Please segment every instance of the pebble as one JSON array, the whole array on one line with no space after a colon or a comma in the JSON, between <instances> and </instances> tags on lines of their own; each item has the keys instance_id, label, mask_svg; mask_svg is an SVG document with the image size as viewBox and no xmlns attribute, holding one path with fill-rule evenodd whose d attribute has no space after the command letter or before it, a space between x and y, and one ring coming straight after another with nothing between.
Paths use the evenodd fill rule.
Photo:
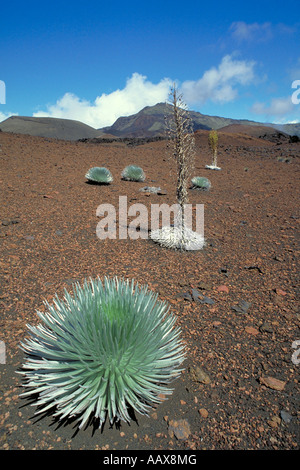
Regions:
<instances>
[{"instance_id":1,"label":"pebble","mask_svg":"<svg viewBox=\"0 0 300 470\"><path fill-rule=\"evenodd\" d=\"M292 421L292 416L287 412L285 410L281 410L280 415L282 419L285 423L290 423L291 419Z\"/></svg>"},{"instance_id":2,"label":"pebble","mask_svg":"<svg viewBox=\"0 0 300 470\"><path fill-rule=\"evenodd\" d=\"M216 302L214 300L206 296L203 296L200 300L200 298L198 299L201 304L205 304L212 305Z\"/></svg>"},{"instance_id":3,"label":"pebble","mask_svg":"<svg viewBox=\"0 0 300 470\"><path fill-rule=\"evenodd\" d=\"M205 408L201 408L200 410L199 408L199 414L202 416L200 417L207 418L208 416L208 412Z\"/></svg>"},{"instance_id":4,"label":"pebble","mask_svg":"<svg viewBox=\"0 0 300 470\"><path fill-rule=\"evenodd\" d=\"M261 377L259 378L259 382L267 387L275 390L282 391L284 388L286 384L286 382L280 380L273 377L267 376L269 377Z\"/></svg>"},{"instance_id":5,"label":"pebble","mask_svg":"<svg viewBox=\"0 0 300 470\"><path fill-rule=\"evenodd\" d=\"M238 313L247 313L251 305L251 303L244 300L242 300L237 304L239 305L233 306L231 308L232 310Z\"/></svg>"},{"instance_id":6,"label":"pebble","mask_svg":"<svg viewBox=\"0 0 300 470\"><path fill-rule=\"evenodd\" d=\"M225 285L220 285L219 287L218 285L217 291L220 292L229 293L229 288Z\"/></svg>"},{"instance_id":7,"label":"pebble","mask_svg":"<svg viewBox=\"0 0 300 470\"><path fill-rule=\"evenodd\" d=\"M207 384L211 383L211 380L207 373L201 368L198 366L194 367L196 368L191 367L189 368L189 372L192 380L196 382L201 382L199 383Z\"/></svg>"},{"instance_id":8,"label":"pebble","mask_svg":"<svg viewBox=\"0 0 300 470\"><path fill-rule=\"evenodd\" d=\"M259 328L260 331L262 332L273 333L273 329L271 325L268 323L263 323Z\"/></svg>"},{"instance_id":9,"label":"pebble","mask_svg":"<svg viewBox=\"0 0 300 470\"><path fill-rule=\"evenodd\" d=\"M251 327L245 327L245 331L250 334L256 336L256 335L260 333L259 332L256 328L249 326Z\"/></svg>"},{"instance_id":10,"label":"pebble","mask_svg":"<svg viewBox=\"0 0 300 470\"><path fill-rule=\"evenodd\" d=\"M284 296L288 293L287 292L279 288L276 288L275 291L277 295L281 295Z\"/></svg>"},{"instance_id":11,"label":"pebble","mask_svg":"<svg viewBox=\"0 0 300 470\"><path fill-rule=\"evenodd\" d=\"M185 419L181 419L179 420L170 420L168 430L169 435L172 439L175 435L175 437L180 440L188 439L189 435L191 434L189 422Z\"/></svg>"}]
</instances>

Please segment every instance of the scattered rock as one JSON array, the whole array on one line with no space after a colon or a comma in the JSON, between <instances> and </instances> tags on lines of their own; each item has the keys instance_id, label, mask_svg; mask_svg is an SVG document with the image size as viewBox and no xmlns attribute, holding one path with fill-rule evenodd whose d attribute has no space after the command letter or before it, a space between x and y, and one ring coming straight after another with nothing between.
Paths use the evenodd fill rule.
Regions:
<instances>
[{"instance_id":1,"label":"scattered rock","mask_svg":"<svg viewBox=\"0 0 300 470\"><path fill-rule=\"evenodd\" d=\"M278 296L279 295L285 296L287 293L288 292L281 290L283 289L277 288L276 287L275 292Z\"/></svg>"},{"instance_id":2,"label":"scattered rock","mask_svg":"<svg viewBox=\"0 0 300 470\"><path fill-rule=\"evenodd\" d=\"M199 298L199 302L202 304L207 304L212 305L216 302L214 300L206 296L201 297L203 298Z\"/></svg>"},{"instance_id":3,"label":"scattered rock","mask_svg":"<svg viewBox=\"0 0 300 470\"><path fill-rule=\"evenodd\" d=\"M240 300L242 301L239 301L238 305L234 306L231 307L232 310L238 313L247 313L249 308L250 308L251 304L251 303L244 300Z\"/></svg>"},{"instance_id":4,"label":"scattered rock","mask_svg":"<svg viewBox=\"0 0 300 470\"><path fill-rule=\"evenodd\" d=\"M262 332L273 333L273 329L269 323L263 323L259 328L260 331Z\"/></svg>"},{"instance_id":5,"label":"scattered rock","mask_svg":"<svg viewBox=\"0 0 300 470\"><path fill-rule=\"evenodd\" d=\"M198 285L198 289L202 290L206 290L208 291L212 289L212 285L210 283L204 282L200 282Z\"/></svg>"},{"instance_id":6,"label":"scattered rock","mask_svg":"<svg viewBox=\"0 0 300 470\"><path fill-rule=\"evenodd\" d=\"M17 224L21 221L17 219L9 219L7 220L3 220L2 223L3 226L7 226L15 224Z\"/></svg>"},{"instance_id":7,"label":"scattered rock","mask_svg":"<svg viewBox=\"0 0 300 470\"><path fill-rule=\"evenodd\" d=\"M277 428L281 423L281 418L278 416L274 416L269 420L267 421L268 425L273 428Z\"/></svg>"},{"instance_id":8,"label":"scattered rock","mask_svg":"<svg viewBox=\"0 0 300 470\"><path fill-rule=\"evenodd\" d=\"M194 367L196 368L190 367L189 370L190 376L192 380L192 381L201 383L206 384L212 383L211 382L211 380L207 373L201 368L198 366Z\"/></svg>"},{"instance_id":9,"label":"scattered rock","mask_svg":"<svg viewBox=\"0 0 300 470\"><path fill-rule=\"evenodd\" d=\"M192 291L192 297L194 301L199 301L199 296L201 295L198 291L198 290L193 288Z\"/></svg>"},{"instance_id":10,"label":"scattered rock","mask_svg":"<svg viewBox=\"0 0 300 470\"><path fill-rule=\"evenodd\" d=\"M222 285L218 286L217 290L218 292L222 292L229 293L229 288L225 285Z\"/></svg>"},{"instance_id":11,"label":"scattered rock","mask_svg":"<svg viewBox=\"0 0 300 470\"><path fill-rule=\"evenodd\" d=\"M175 436L177 439L182 440L188 439L189 435L191 434L189 422L185 419L184 419L177 420L171 420L169 421L168 432L170 437L172 438Z\"/></svg>"},{"instance_id":12,"label":"scattered rock","mask_svg":"<svg viewBox=\"0 0 300 470\"><path fill-rule=\"evenodd\" d=\"M290 423L290 421L291 421L293 417L287 412L285 410L281 410L280 415L282 419L285 423Z\"/></svg>"},{"instance_id":13,"label":"scattered rock","mask_svg":"<svg viewBox=\"0 0 300 470\"><path fill-rule=\"evenodd\" d=\"M177 296L177 297L182 298L185 300L191 301L192 303L193 299L190 293L188 292L182 292L184 293L179 293Z\"/></svg>"},{"instance_id":14,"label":"scattered rock","mask_svg":"<svg viewBox=\"0 0 300 470\"><path fill-rule=\"evenodd\" d=\"M146 186L144 187L139 189L139 191L143 192L156 193L161 192L161 188L159 187L154 187Z\"/></svg>"},{"instance_id":15,"label":"scattered rock","mask_svg":"<svg viewBox=\"0 0 300 470\"><path fill-rule=\"evenodd\" d=\"M259 378L259 382L269 388L276 390L281 391L285 388L286 382L280 380L269 376L267 377L261 377Z\"/></svg>"},{"instance_id":16,"label":"scattered rock","mask_svg":"<svg viewBox=\"0 0 300 470\"><path fill-rule=\"evenodd\" d=\"M200 410L199 408L199 414L202 416L200 417L207 418L208 416L208 412L205 408L201 408Z\"/></svg>"},{"instance_id":17,"label":"scattered rock","mask_svg":"<svg viewBox=\"0 0 300 470\"><path fill-rule=\"evenodd\" d=\"M256 336L256 335L260 333L259 332L256 328L249 326L251 327L245 327L245 331L250 334Z\"/></svg>"}]
</instances>

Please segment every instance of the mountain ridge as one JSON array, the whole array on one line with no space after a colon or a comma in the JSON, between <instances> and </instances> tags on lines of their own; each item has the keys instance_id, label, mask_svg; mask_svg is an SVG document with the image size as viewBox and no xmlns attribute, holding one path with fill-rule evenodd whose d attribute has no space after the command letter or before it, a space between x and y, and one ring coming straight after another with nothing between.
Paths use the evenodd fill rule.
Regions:
<instances>
[{"instance_id":1,"label":"mountain ridge","mask_svg":"<svg viewBox=\"0 0 300 470\"><path fill-rule=\"evenodd\" d=\"M48 117L11 116L0 123L0 129L4 132L8 132L66 140L74 140L98 138L105 138L108 134L113 137L120 138L147 138L162 137L166 135L166 130L165 119L167 115L172 113L172 106L166 103L160 102L153 106L146 106L137 113L129 116L120 116L112 125L96 129L77 120ZM220 130L225 127L231 125L237 126L241 125L247 128L261 127L274 129L274 133L283 133L289 136L296 136L300 139L300 123L282 125L270 123L264 123L243 119L236 119L217 116L205 115L197 111L189 110L189 114L193 124L194 131L201 130L209 130L213 129ZM239 130L242 132L242 126Z\"/></svg>"},{"instance_id":2,"label":"mountain ridge","mask_svg":"<svg viewBox=\"0 0 300 470\"><path fill-rule=\"evenodd\" d=\"M126 117L119 117L112 126L104 127L98 130L104 133L108 133L120 137L153 137L165 134L165 117L172 112L172 106L165 103L157 103L156 105L145 107L136 114ZM291 136L294 135L300 137L300 123L292 124L284 124L282 125L270 123L264 123L243 119L237 119L206 115L196 111L189 110L189 114L192 120L194 131L202 129L207 130L215 129L218 130L228 125L235 124L250 126L262 126L272 128L279 132L285 133ZM143 135L140 134L142 130Z\"/></svg>"}]
</instances>

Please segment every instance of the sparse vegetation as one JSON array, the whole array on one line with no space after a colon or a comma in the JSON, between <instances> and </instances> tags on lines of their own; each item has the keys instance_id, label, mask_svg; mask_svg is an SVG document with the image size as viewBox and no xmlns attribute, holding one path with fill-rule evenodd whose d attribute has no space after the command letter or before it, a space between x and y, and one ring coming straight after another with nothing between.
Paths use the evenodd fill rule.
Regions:
<instances>
[{"instance_id":1,"label":"sparse vegetation","mask_svg":"<svg viewBox=\"0 0 300 470\"><path fill-rule=\"evenodd\" d=\"M148 290L147 286L140 287L133 281L105 278L104 284L99 278L89 282L85 281L82 287L78 284L73 285L73 295L65 291L65 296L62 301L56 296L52 305L45 301L46 313L36 312L42 322L36 326L28 325L32 337L21 344L21 348L29 355L20 373L26 378L24 386L30 390L21 395L37 399L35 404L40 407L38 414L55 408L54 416L62 418L77 417L81 428L93 418L97 418L100 422L99 428L107 418L111 424L120 420L130 421L129 407L140 414L147 414L151 405L159 403L163 400L162 396L173 393L167 385L181 373L180 367L185 357L185 348L180 339L181 330L175 325L176 317L169 312L167 304L157 299L157 295Z\"/></svg>"},{"instance_id":2,"label":"sparse vegetation","mask_svg":"<svg viewBox=\"0 0 300 470\"><path fill-rule=\"evenodd\" d=\"M143 169L138 166L134 165L128 165L122 172L122 179L129 181L142 182L145 180L145 174L143 170Z\"/></svg>"},{"instance_id":3,"label":"sparse vegetation","mask_svg":"<svg viewBox=\"0 0 300 470\"><path fill-rule=\"evenodd\" d=\"M113 181L113 177L111 173L107 168L103 167L94 167L90 169L89 169L85 176L89 181L95 182L101 184L108 184L112 182Z\"/></svg>"},{"instance_id":4,"label":"sparse vegetation","mask_svg":"<svg viewBox=\"0 0 300 470\"><path fill-rule=\"evenodd\" d=\"M200 190L207 191L211 188L211 183L209 179L204 177L196 176L197 177L193 177L191 181L192 185L192 189L196 189Z\"/></svg>"}]
</instances>

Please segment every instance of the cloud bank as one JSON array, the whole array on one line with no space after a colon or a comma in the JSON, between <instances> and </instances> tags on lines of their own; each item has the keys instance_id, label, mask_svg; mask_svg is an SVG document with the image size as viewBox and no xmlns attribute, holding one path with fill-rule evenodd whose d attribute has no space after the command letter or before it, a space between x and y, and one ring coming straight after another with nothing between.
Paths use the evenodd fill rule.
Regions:
<instances>
[{"instance_id":1,"label":"cloud bank","mask_svg":"<svg viewBox=\"0 0 300 470\"><path fill-rule=\"evenodd\" d=\"M295 111L295 106L292 102L291 97L286 97L282 98L273 98L268 106L264 103L258 102L253 104L251 111L259 115L263 115L268 118L272 117L279 118L283 117L286 115Z\"/></svg>"},{"instance_id":2,"label":"cloud bank","mask_svg":"<svg viewBox=\"0 0 300 470\"><path fill-rule=\"evenodd\" d=\"M271 23L267 22L260 24L256 22L251 24L247 24L246 22L242 21L238 21L232 23L229 29L231 32L233 37L239 41L254 41L256 42L267 41L273 37L272 27Z\"/></svg>"},{"instance_id":3,"label":"cloud bank","mask_svg":"<svg viewBox=\"0 0 300 470\"><path fill-rule=\"evenodd\" d=\"M255 62L251 61L246 61L234 60L230 55L226 55L222 60L218 67L213 67L204 73L202 77L196 81L186 81L182 84L181 89L188 104L203 104L209 100L216 103L222 104L235 100L238 94L237 85L241 85L244 86L250 84L254 79L254 68Z\"/></svg>"},{"instance_id":4,"label":"cloud bank","mask_svg":"<svg viewBox=\"0 0 300 470\"><path fill-rule=\"evenodd\" d=\"M169 78L162 79L159 83L155 84L139 73L134 73L127 81L125 87L108 94L103 94L97 97L94 102L83 100L71 93L67 93L53 105L48 106L47 110L34 113L33 117L51 117L73 119L83 122L95 128L99 128L111 125L121 116L128 116L136 113L146 106L152 106L159 102L164 102L168 99L170 88L174 81ZM238 95L238 87L250 84L254 78L254 62L234 60L230 55L226 55L218 66L205 71L201 78L195 81L184 81L179 87L184 96L184 100L188 105L203 104L209 100L220 104L227 103L236 99Z\"/></svg>"},{"instance_id":5,"label":"cloud bank","mask_svg":"<svg viewBox=\"0 0 300 470\"><path fill-rule=\"evenodd\" d=\"M42 111L33 114L34 117L52 117L78 120L87 124L95 128L99 128L111 125L121 116L128 116L136 113L146 106L151 106L161 101L165 101L168 95L171 84L170 79L163 79L157 84L148 81L146 77L135 72L127 81L126 85L123 89L119 89L109 94L103 94L97 97L94 102L83 100L71 93L67 93L53 105L49 106L46 112Z\"/></svg>"}]
</instances>

